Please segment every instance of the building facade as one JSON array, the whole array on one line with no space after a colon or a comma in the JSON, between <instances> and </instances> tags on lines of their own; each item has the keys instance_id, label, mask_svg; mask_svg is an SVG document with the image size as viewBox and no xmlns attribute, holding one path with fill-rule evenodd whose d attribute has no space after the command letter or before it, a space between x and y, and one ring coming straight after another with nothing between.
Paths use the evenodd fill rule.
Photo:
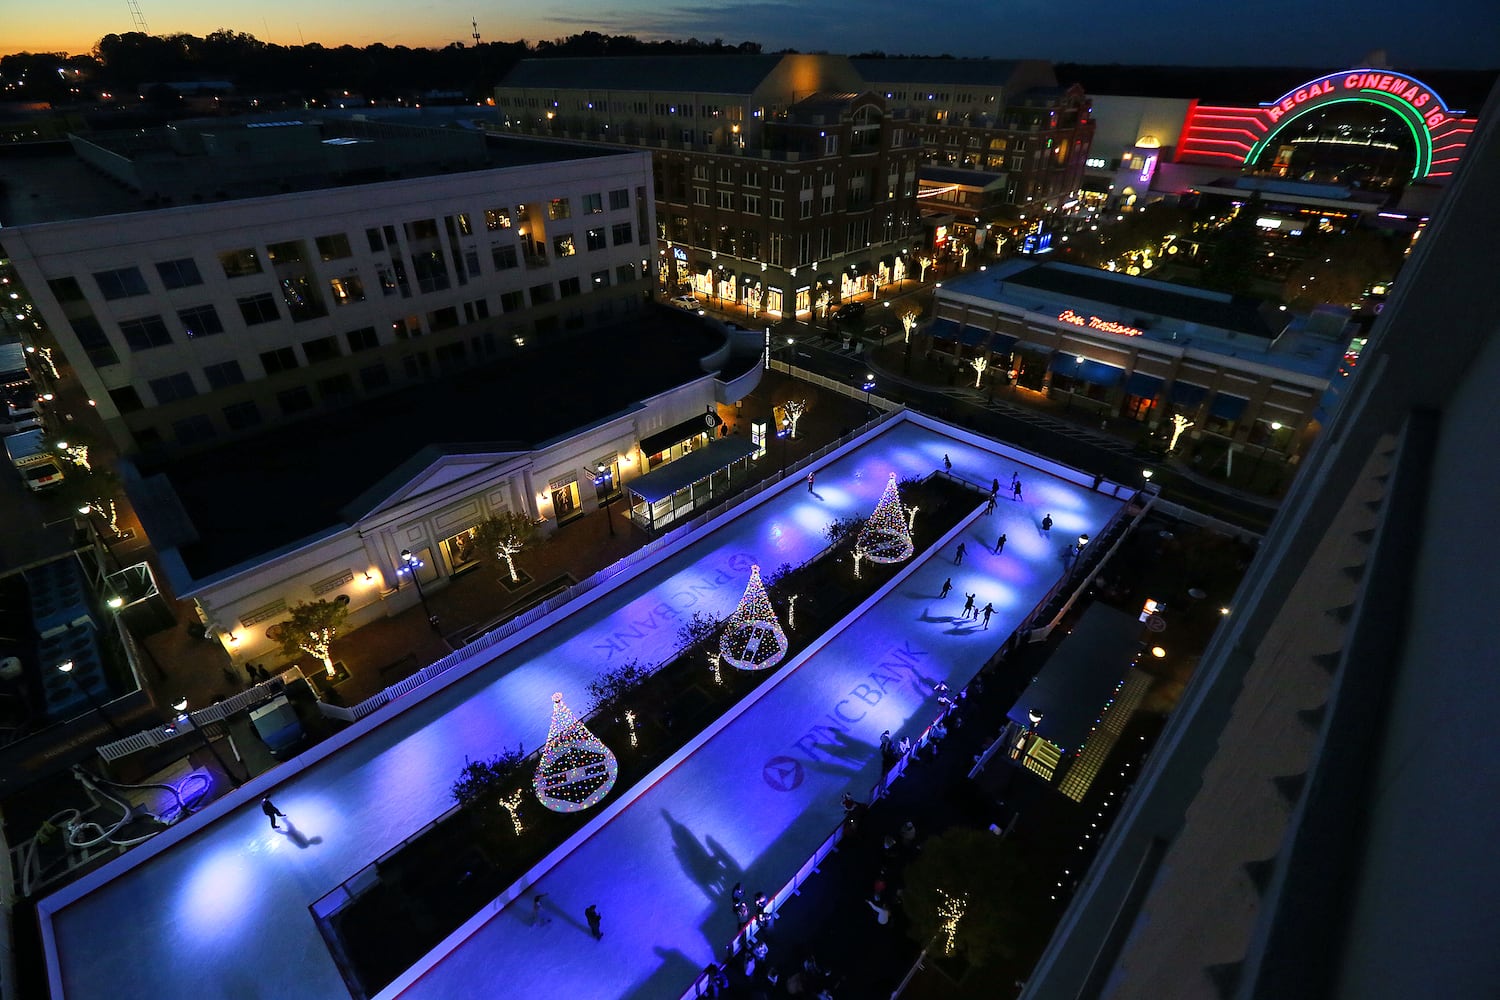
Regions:
<instances>
[{"instance_id":1,"label":"building facade","mask_svg":"<svg viewBox=\"0 0 1500 1000\"><path fill-rule=\"evenodd\" d=\"M37 188L36 210L0 231L0 246L122 451L191 450L420 382L622 315L639 306L648 283L654 217L649 156L625 150L590 150L442 129L384 125L348 120L180 124L156 133L74 138L74 149L20 177Z\"/></svg>"},{"instance_id":2,"label":"building facade","mask_svg":"<svg viewBox=\"0 0 1500 1000\"><path fill-rule=\"evenodd\" d=\"M1050 395L1101 415L1138 420L1154 430L1179 418L1190 423L1186 438L1174 442L1186 453L1206 440L1293 460L1322 420L1326 396L1337 379L1351 339L1345 312L1335 310L1298 318L1251 300L1081 267L1019 258L946 282L938 289L931 333L934 349L961 356L992 356L1001 387Z\"/></svg>"}]
</instances>

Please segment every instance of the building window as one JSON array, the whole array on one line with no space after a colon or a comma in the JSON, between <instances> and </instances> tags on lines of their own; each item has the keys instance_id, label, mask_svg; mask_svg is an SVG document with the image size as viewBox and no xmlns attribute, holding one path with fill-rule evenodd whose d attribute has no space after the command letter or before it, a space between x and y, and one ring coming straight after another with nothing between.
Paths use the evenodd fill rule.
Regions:
<instances>
[{"instance_id":1,"label":"building window","mask_svg":"<svg viewBox=\"0 0 1500 1000\"><path fill-rule=\"evenodd\" d=\"M537 305L552 302L555 298L553 286L549 283L532 286L529 291L532 304Z\"/></svg>"},{"instance_id":2,"label":"building window","mask_svg":"<svg viewBox=\"0 0 1500 1000\"><path fill-rule=\"evenodd\" d=\"M258 274L262 272L262 267L254 248L247 248L220 253L218 256L226 278L232 278Z\"/></svg>"},{"instance_id":3,"label":"building window","mask_svg":"<svg viewBox=\"0 0 1500 1000\"><path fill-rule=\"evenodd\" d=\"M421 338L422 334L419 316L408 316L391 322L393 338L398 341Z\"/></svg>"},{"instance_id":4,"label":"building window","mask_svg":"<svg viewBox=\"0 0 1500 1000\"><path fill-rule=\"evenodd\" d=\"M785 177L781 174L772 174L770 187L772 191L781 192L785 190Z\"/></svg>"},{"instance_id":5,"label":"building window","mask_svg":"<svg viewBox=\"0 0 1500 1000\"><path fill-rule=\"evenodd\" d=\"M69 324L91 363L96 367L104 367L118 363L118 357L112 344L98 321L92 315L70 319Z\"/></svg>"},{"instance_id":6,"label":"building window","mask_svg":"<svg viewBox=\"0 0 1500 1000\"><path fill-rule=\"evenodd\" d=\"M273 296L267 293L241 298L237 300L245 325L250 326L277 321L279 316Z\"/></svg>"},{"instance_id":7,"label":"building window","mask_svg":"<svg viewBox=\"0 0 1500 1000\"><path fill-rule=\"evenodd\" d=\"M584 211L588 214L598 214L603 213L604 209L603 202L603 195L599 193L586 194L583 199Z\"/></svg>"},{"instance_id":8,"label":"building window","mask_svg":"<svg viewBox=\"0 0 1500 1000\"><path fill-rule=\"evenodd\" d=\"M356 394L351 376L345 372L318 380L316 384L319 396L324 402L332 404L342 404L353 400Z\"/></svg>"},{"instance_id":9,"label":"building window","mask_svg":"<svg viewBox=\"0 0 1500 1000\"><path fill-rule=\"evenodd\" d=\"M378 337L374 327L370 326L349 331L346 334L346 342L351 353L374 349L378 346Z\"/></svg>"},{"instance_id":10,"label":"building window","mask_svg":"<svg viewBox=\"0 0 1500 1000\"><path fill-rule=\"evenodd\" d=\"M332 335L303 342L303 351L309 364L320 363L335 359L341 356L338 339Z\"/></svg>"},{"instance_id":11,"label":"building window","mask_svg":"<svg viewBox=\"0 0 1500 1000\"><path fill-rule=\"evenodd\" d=\"M313 408L314 402L310 389L306 386L296 386L282 391L277 394L278 402L283 414L288 416L304 412Z\"/></svg>"},{"instance_id":12,"label":"building window","mask_svg":"<svg viewBox=\"0 0 1500 1000\"><path fill-rule=\"evenodd\" d=\"M523 292L519 290L514 290L501 293L500 304L503 313L511 313L525 309L525 304Z\"/></svg>"},{"instance_id":13,"label":"building window","mask_svg":"<svg viewBox=\"0 0 1500 1000\"><path fill-rule=\"evenodd\" d=\"M448 561L450 573L455 573L479 564L481 556L481 550L476 540L477 527L469 527L462 532L441 541L440 546Z\"/></svg>"},{"instance_id":14,"label":"building window","mask_svg":"<svg viewBox=\"0 0 1500 1000\"><path fill-rule=\"evenodd\" d=\"M724 190L718 192L718 209L726 211L732 211L734 207L734 193L731 191Z\"/></svg>"},{"instance_id":15,"label":"building window","mask_svg":"<svg viewBox=\"0 0 1500 1000\"><path fill-rule=\"evenodd\" d=\"M136 389L132 386L125 386L109 390L109 396L117 411L122 414L126 414L144 409L144 405Z\"/></svg>"},{"instance_id":16,"label":"building window","mask_svg":"<svg viewBox=\"0 0 1500 1000\"><path fill-rule=\"evenodd\" d=\"M579 295L581 291L580 279L576 277L561 279L558 284L560 298L569 298Z\"/></svg>"},{"instance_id":17,"label":"building window","mask_svg":"<svg viewBox=\"0 0 1500 1000\"><path fill-rule=\"evenodd\" d=\"M58 302L64 304L84 301L84 295L76 278L72 277L65 277L56 279L50 279L47 285Z\"/></svg>"},{"instance_id":18,"label":"building window","mask_svg":"<svg viewBox=\"0 0 1500 1000\"><path fill-rule=\"evenodd\" d=\"M205 377L211 389L223 389L233 385L243 383L245 379L239 361L231 360L206 366L204 370Z\"/></svg>"},{"instance_id":19,"label":"building window","mask_svg":"<svg viewBox=\"0 0 1500 1000\"><path fill-rule=\"evenodd\" d=\"M455 214L454 219L459 233L464 236L468 236L472 235L472 226L469 214L465 212Z\"/></svg>"},{"instance_id":20,"label":"building window","mask_svg":"<svg viewBox=\"0 0 1500 1000\"><path fill-rule=\"evenodd\" d=\"M380 231L378 227L366 228L367 240L370 252L375 253L383 251L384 247L384 243Z\"/></svg>"},{"instance_id":21,"label":"building window","mask_svg":"<svg viewBox=\"0 0 1500 1000\"><path fill-rule=\"evenodd\" d=\"M333 278L329 281L330 288L335 305L340 307L365 301L365 296L362 281L356 273L344 276Z\"/></svg>"},{"instance_id":22,"label":"building window","mask_svg":"<svg viewBox=\"0 0 1500 1000\"><path fill-rule=\"evenodd\" d=\"M617 189L609 192L609 206L611 210L621 210L629 208L629 193L628 189Z\"/></svg>"},{"instance_id":23,"label":"building window","mask_svg":"<svg viewBox=\"0 0 1500 1000\"><path fill-rule=\"evenodd\" d=\"M448 306L427 313L428 327L431 332L438 332L454 328L459 325L457 308L453 306Z\"/></svg>"},{"instance_id":24,"label":"building window","mask_svg":"<svg viewBox=\"0 0 1500 1000\"><path fill-rule=\"evenodd\" d=\"M510 210L503 208L485 210L485 216L486 228L491 231L510 229L512 225Z\"/></svg>"},{"instance_id":25,"label":"building window","mask_svg":"<svg viewBox=\"0 0 1500 1000\"><path fill-rule=\"evenodd\" d=\"M629 222L617 223L612 226L612 241L614 246L627 245L631 243L633 237L632 230L632 224Z\"/></svg>"},{"instance_id":26,"label":"building window","mask_svg":"<svg viewBox=\"0 0 1500 1000\"><path fill-rule=\"evenodd\" d=\"M254 401L243 401L223 407L222 411L226 424L231 430L242 431L258 426L263 421L257 405Z\"/></svg>"},{"instance_id":27,"label":"building window","mask_svg":"<svg viewBox=\"0 0 1500 1000\"><path fill-rule=\"evenodd\" d=\"M497 272L518 267L517 248L513 245L497 245L492 247L492 261Z\"/></svg>"},{"instance_id":28,"label":"building window","mask_svg":"<svg viewBox=\"0 0 1500 1000\"><path fill-rule=\"evenodd\" d=\"M769 212L771 220L783 220L783 200L778 198L773 198L769 200Z\"/></svg>"},{"instance_id":29,"label":"building window","mask_svg":"<svg viewBox=\"0 0 1500 1000\"><path fill-rule=\"evenodd\" d=\"M208 416L203 414L198 414L173 421L173 434L179 445L190 445L210 440L215 437L217 432Z\"/></svg>"},{"instance_id":30,"label":"building window","mask_svg":"<svg viewBox=\"0 0 1500 1000\"><path fill-rule=\"evenodd\" d=\"M800 219L805 220L810 219L813 214L813 204L811 198L804 198L800 203Z\"/></svg>"},{"instance_id":31,"label":"building window","mask_svg":"<svg viewBox=\"0 0 1500 1000\"><path fill-rule=\"evenodd\" d=\"M430 250L413 254L412 260L420 291L426 293L450 288L450 281L442 253L438 250Z\"/></svg>"},{"instance_id":32,"label":"building window","mask_svg":"<svg viewBox=\"0 0 1500 1000\"><path fill-rule=\"evenodd\" d=\"M753 215L760 215L760 197L748 195L744 197L744 212Z\"/></svg>"},{"instance_id":33,"label":"building window","mask_svg":"<svg viewBox=\"0 0 1500 1000\"><path fill-rule=\"evenodd\" d=\"M548 218L551 220L559 220L569 218L571 214L570 210L569 199L565 198L551 199L548 205Z\"/></svg>"},{"instance_id":34,"label":"building window","mask_svg":"<svg viewBox=\"0 0 1500 1000\"><path fill-rule=\"evenodd\" d=\"M747 172L744 177L744 185L749 188L756 189L760 188L761 184L760 174L752 170Z\"/></svg>"},{"instance_id":35,"label":"building window","mask_svg":"<svg viewBox=\"0 0 1500 1000\"><path fill-rule=\"evenodd\" d=\"M195 396L197 392L189 373L183 372L167 376L150 379L148 384L159 406Z\"/></svg>"},{"instance_id":36,"label":"building window","mask_svg":"<svg viewBox=\"0 0 1500 1000\"><path fill-rule=\"evenodd\" d=\"M694 205L706 207L711 205L708 188L696 187L693 190L693 201Z\"/></svg>"},{"instance_id":37,"label":"building window","mask_svg":"<svg viewBox=\"0 0 1500 1000\"><path fill-rule=\"evenodd\" d=\"M435 219L419 219L404 224L407 241L414 242L437 239L438 235L438 228Z\"/></svg>"},{"instance_id":38,"label":"building window","mask_svg":"<svg viewBox=\"0 0 1500 1000\"><path fill-rule=\"evenodd\" d=\"M296 369L299 365L295 351L290 347L282 347L274 350L260 353L260 359L267 375L274 375L279 373Z\"/></svg>"},{"instance_id":39,"label":"building window","mask_svg":"<svg viewBox=\"0 0 1500 1000\"><path fill-rule=\"evenodd\" d=\"M733 184L733 174L731 168L725 167L720 167L718 171L718 181L722 184Z\"/></svg>"},{"instance_id":40,"label":"building window","mask_svg":"<svg viewBox=\"0 0 1500 1000\"><path fill-rule=\"evenodd\" d=\"M388 369L382 362L362 368L360 372L360 383L366 392L376 392L389 386L391 381Z\"/></svg>"},{"instance_id":41,"label":"building window","mask_svg":"<svg viewBox=\"0 0 1500 1000\"><path fill-rule=\"evenodd\" d=\"M352 254L347 235L340 233L316 237L315 243L322 261L328 261L349 258Z\"/></svg>"},{"instance_id":42,"label":"building window","mask_svg":"<svg viewBox=\"0 0 1500 1000\"><path fill-rule=\"evenodd\" d=\"M137 352L171 344L171 337L161 317L153 315L131 320L121 321L120 326L121 334L132 351Z\"/></svg>"},{"instance_id":43,"label":"building window","mask_svg":"<svg viewBox=\"0 0 1500 1000\"><path fill-rule=\"evenodd\" d=\"M436 363L441 370L448 371L453 371L463 366L466 360L466 347L462 341L457 341L452 343L440 345L434 351Z\"/></svg>"},{"instance_id":44,"label":"building window","mask_svg":"<svg viewBox=\"0 0 1500 1000\"><path fill-rule=\"evenodd\" d=\"M156 267L163 286L170 290L202 284L202 277L194 261L190 257L176 260L156 263Z\"/></svg>"},{"instance_id":45,"label":"building window","mask_svg":"<svg viewBox=\"0 0 1500 1000\"><path fill-rule=\"evenodd\" d=\"M96 272L93 276L105 300L114 300L147 294L148 290L145 282L138 268L132 266L119 269L101 272Z\"/></svg>"},{"instance_id":46,"label":"building window","mask_svg":"<svg viewBox=\"0 0 1500 1000\"><path fill-rule=\"evenodd\" d=\"M573 234L562 234L554 237L553 242L554 255L558 258L569 257L576 254L576 250Z\"/></svg>"},{"instance_id":47,"label":"building window","mask_svg":"<svg viewBox=\"0 0 1500 1000\"><path fill-rule=\"evenodd\" d=\"M211 303L179 310L176 314L188 338L196 338L224 333L224 328L215 308Z\"/></svg>"},{"instance_id":48,"label":"building window","mask_svg":"<svg viewBox=\"0 0 1500 1000\"><path fill-rule=\"evenodd\" d=\"M597 229L590 229L586 231L586 246L589 251L603 250L607 247L607 243L605 234L605 230L602 227Z\"/></svg>"},{"instance_id":49,"label":"building window","mask_svg":"<svg viewBox=\"0 0 1500 1000\"><path fill-rule=\"evenodd\" d=\"M636 266L632 263L618 265L615 270L616 284L627 284L636 281Z\"/></svg>"}]
</instances>

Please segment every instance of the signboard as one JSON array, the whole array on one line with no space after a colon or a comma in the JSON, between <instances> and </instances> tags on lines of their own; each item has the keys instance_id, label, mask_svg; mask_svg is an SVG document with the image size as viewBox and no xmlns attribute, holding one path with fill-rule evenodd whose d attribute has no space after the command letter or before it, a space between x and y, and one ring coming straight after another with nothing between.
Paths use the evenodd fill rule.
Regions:
<instances>
[{"instance_id":1,"label":"signboard","mask_svg":"<svg viewBox=\"0 0 1500 1000\"><path fill-rule=\"evenodd\" d=\"M1123 336L1142 336L1143 330L1091 315L1087 317L1078 314L1069 308L1058 315L1058 320L1075 326L1084 327Z\"/></svg>"}]
</instances>

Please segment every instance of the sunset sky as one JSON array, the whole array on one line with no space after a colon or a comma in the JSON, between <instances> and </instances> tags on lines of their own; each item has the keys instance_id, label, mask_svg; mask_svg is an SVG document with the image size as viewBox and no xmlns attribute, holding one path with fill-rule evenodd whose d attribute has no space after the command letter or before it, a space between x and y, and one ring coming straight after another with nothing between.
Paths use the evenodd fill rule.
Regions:
<instances>
[{"instance_id":1,"label":"sunset sky","mask_svg":"<svg viewBox=\"0 0 1500 1000\"><path fill-rule=\"evenodd\" d=\"M1089 0L956 0L941 6L905 0L697 0L558 0L543 5L532 0L358 0L259 0L254 4L230 0L138 0L151 33L205 35L220 27L248 33L268 42L441 47L455 41L469 42L473 16L484 41L552 39L586 30L643 37L762 42L768 51L786 47L844 52L874 49L903 54L1047 58L1058 61L1347 66L1383 46L1393 64L1409 68L1461 67L1490 68L1500 64L1500 19L1491 0L1429 0L1421 5L1385 0L1260 0L1250 5L1174 0L1121 4ZM27 51L89 52L102 35L133 30L128 0L69 0L62 4L9 0L0 22L0 53Z\"/></svg>"}]
</instances>

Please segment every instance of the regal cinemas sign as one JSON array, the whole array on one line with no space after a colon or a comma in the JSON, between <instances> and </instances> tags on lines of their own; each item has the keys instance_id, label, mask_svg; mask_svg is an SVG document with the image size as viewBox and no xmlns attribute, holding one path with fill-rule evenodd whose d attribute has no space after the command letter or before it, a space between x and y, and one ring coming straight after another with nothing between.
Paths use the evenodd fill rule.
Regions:
<instances>
[{"instance_id":1,"label":"regal cinemas sign","mask_svg":"<svg viewBox=\"0 0 1500 1000\"><path fill-rule=\"evenodd\" d=\"M1405 75L1377 71L1359 70L1340 74L1333 74L1311 82L1286 95L1278 101L1265 106L1271 123L1311 102L1319 102L1343 94L1368 96L1371 91L1384 93L1409 106L1430 129L1442 124L1449 114L1440 98L1419 81Z\"/></svg>"}]
</instances>

